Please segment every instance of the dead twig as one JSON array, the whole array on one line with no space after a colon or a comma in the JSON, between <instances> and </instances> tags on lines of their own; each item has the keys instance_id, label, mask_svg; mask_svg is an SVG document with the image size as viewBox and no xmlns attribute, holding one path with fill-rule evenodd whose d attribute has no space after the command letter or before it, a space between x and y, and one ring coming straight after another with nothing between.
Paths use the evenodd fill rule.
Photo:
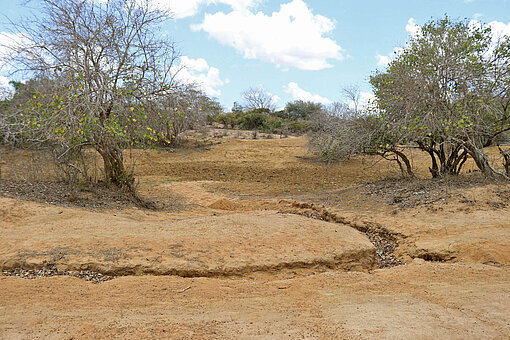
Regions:
<instances>
[{"instance_id":1,"label":"dead twig","mask_svg":"<svg viewBox=\"0 0 510 340\"><path fill-rule=\"evenodd\" d=\"M180 293L182 293L190 289L191 287L192 286L187 286L186 288L179 290L173 290L173 292Z\"/></svg>"}]
</instances>

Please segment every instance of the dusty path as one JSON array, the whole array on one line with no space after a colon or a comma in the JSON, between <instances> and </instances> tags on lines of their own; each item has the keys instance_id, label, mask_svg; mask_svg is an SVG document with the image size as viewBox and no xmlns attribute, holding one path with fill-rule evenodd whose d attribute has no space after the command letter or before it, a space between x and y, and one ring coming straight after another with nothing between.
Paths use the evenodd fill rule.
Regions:
<instances>
[{"instance_id":1,"label":"dusty path","mask_svg":"<svg viewBox=\"0 0 510 340\"><path fill-rule=\"evenodd\" d=\"M135 152L142 196L163 202L180 202L173 210L151 211L134 208L98 210L53 205L0 197L0 267L6 275L23 275L43 269L49 274L96 273L117 276L112 280L98 284L67 276L50 277L27 280L11 276L0 276L0 339L42 338L68 339L113 338L322 338L455 339L506 338L510 331L510 187L502 184L455 186L440 184L440 190L418 185L395 192L394 185L357 186L395 173L386 162L360 171L361 161L357 160L325 167L308 155L304 138L278 140L227 140L206 150L178 150L174 153ZM413 159L417 165L427 160L416 154Z\"/></svg>"}]
</instances>

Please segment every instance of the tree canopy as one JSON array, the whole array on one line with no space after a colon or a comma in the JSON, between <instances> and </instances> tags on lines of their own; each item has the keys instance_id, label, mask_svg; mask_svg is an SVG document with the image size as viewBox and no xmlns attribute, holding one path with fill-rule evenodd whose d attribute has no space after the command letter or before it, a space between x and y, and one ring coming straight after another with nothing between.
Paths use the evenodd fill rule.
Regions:
<instances>
[{"instance_id":1,"label":"tree canopy","mask_svg":"<svg viewBox=\"0 0 510 340\"><path fill-rule=\"evenodd\" d=\"M428 153L431 159L430 173L435 177L459 173L468 156L472 157L479 169L487 175L508 178L508 174L500 172L491 165L484 149L492 144L496 137L510 129L510 36L495 37L488 26L474 24L464 21L454 21L447 17L426 23L416 35L411 37L402 50L390 63L386 69L375 73L370 79L376 97L375 104L360 113L343 120L342 127L329 134L327 139L344 157L355 154L378 154L384 157L391 156L400 163L410 164L403 151L405 147L414 147ZM411 174L412 170L409 165L406 172Z\"/></svg>"},{"instance_id":2,"label":"tree canopy","mask_svg":"<svg viewBox=\"0 0 510 340\"><path fill-rule=\"evenodd\" d=\"M430 154L432 164L430 169L433 176L458 173L466 156L471 155L482 172L493 175L499 173L490 165L483 149L491 144L496 136L510 129L509 95L510 79L510 66L509 37L494 37L489 27L472 25L468 22L454 22L447 17L440 20L430 22L423 26L420 33L411 39L401 53L391 62L386 70L372 76L370 81L373 86L380 112L378 117L386 123L388 131L404 136L399 142L416 143L419 148Z\"/></svg>"},{"instance_id":3,"label":"tree canopy","mask_svg":"<svg viewBox=\"0 0 510 340\"><path fill-rule=\"evenodd\" d=\"M16 27L28 38L11 47L10 63L19 71L26 71L32 79L22 91L18 91L16 110L17 121L6 123L12 129L14 123L18 123L19 133L15 136L34 141L59 141L66 154L85 145L93 146L103 158L106 181L119 186L132 187L133 177L123 163L122 149L141 138L156 141L167 137L147 125L151 115L160 113L165 107L165 101L179 93L174 81L175 71L174 62L178 56L174 44L160 33L158 26L168 18L167 13L152 9L149 1L131 0L85 1L73 0L41 0L42 13Z\"/></svg>"},{"instance_id":4,"label":"tree canopy","mask_svg":"<svg viewBox=\"0 0 510 340\"><path fill-rule=\"evenodd\" d=\"M284 111L288 118L293 119L300 119L309 120L313 115L318 113L322 109L322 105L318 103L314 103L309 101L298 100L291 102L287 103Z\"/></svg>"}]
</instances>

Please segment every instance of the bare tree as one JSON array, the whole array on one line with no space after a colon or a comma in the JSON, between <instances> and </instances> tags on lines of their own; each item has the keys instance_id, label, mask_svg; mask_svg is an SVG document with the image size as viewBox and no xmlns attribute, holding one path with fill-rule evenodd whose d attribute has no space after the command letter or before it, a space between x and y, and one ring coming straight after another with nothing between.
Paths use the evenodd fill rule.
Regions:
<instances>
[{"instance_id":1,"label":"bare tree","mask_svg":"<svg viewBox=\"0 0 510 340\"><path fill-rule=\"evenodd\" d=\"M207 118L209 114L214 114L214 112L222 111L220 104L206 95L206 94L193 85L188 84L177 87L171 94L159 101L159 110L154 110L149 114L147 125L161 137L158 144L167 145L173 145L177 140L179 135L186 130L204 127L207 123Z\"/></svg>"},{"instance_id":2,"label":"bare tree","mask_svg":"<svg viewBox=\"0 0 510 340\"><path fill-rule=\"evenodd\" d=\"M359 108L361 95L359 86L355 85L351 85L344 87L342 90L342 94L346 97L349 102L351 102L354 107L354 112L357 113L359 112Z\"/></svg>"},{"instance_id":3,"label":"bare tree","mask_svg":"<svg viewBox=\"0 0 510 340\"><path fill-rule=\"evenodd\" d=\"M362 112L357 112L346 104L335 103L324 109L318 114L313 116L314 127L310 141L312 148L317 151L321 157L328 162L340 159L347 159L353 156L376 155L396 163L404 177L415 177L411 162L404 152L407 139L405 134L400 133L398 129L392 129L368 107Z\"/></svg>"},{"instance_id":4,"label":"bare tree","mask_svg":"<svg viewBox=\"0 0 510 340\"><path fill-rule=\"evenodd\" d=\"M31 90L34 94L21 106L19 114L24 116L23 121L28 128L30 123L41 130L40 138L63 142L68 150L91 144L103 158L106 181L117 186L133 189L134 176L124 165L122 150L130 145L140 131L144 130L144 136L157 141L158 136L149 129L140 129L146 120L148 111L159 107L155 103L173 91L175 71L172 66L178 56L174 44L163 37L158 28L168 18L168 14L152 8L149 0L119 0L95 1L71 0L40 0L42 12L14 28L26 38L11 44L10 63L19 72L26 71L34 80ZM26 134L36 135L35 129L27 128Z\"/></svg>"},{"instance_id":5,"label":"bare tree","mask_svg":"<svg viewBox=\"0 0 510 340\"><path fill-rule=\"evenodd\" d=\"M264 109L273 112L276 108L276 104L273 95L265 90L262 86L257 87L251 87L246 91L242 95L244 99L245 103L244 107L248 110Z\"/></svg>"}]
</instances>

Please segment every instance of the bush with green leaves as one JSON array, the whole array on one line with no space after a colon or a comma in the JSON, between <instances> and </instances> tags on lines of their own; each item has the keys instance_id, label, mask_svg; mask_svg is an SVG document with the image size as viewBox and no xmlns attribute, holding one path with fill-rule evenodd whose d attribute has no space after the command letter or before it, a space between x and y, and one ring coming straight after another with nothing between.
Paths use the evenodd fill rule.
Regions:
<instances>
[{"instance_id":1,"label":"bush with green leaves","mask_svg":"<svg viewBox=\"0 0 510 340\"><path fill-rule=\"evenodd\" d=\"M311 121L305 120L284 119L269 112L265 109L257 109L244 112L236 112L220 114L215 117L215 121L223 125L224 127L237 128L248 130L254 130L263 131L267 133L274 133L283 134L294 133L301 134L306 133L311 130L312 125Z\"/></svg>"},{"instance_id":2,"label":"bush with green leaves","mask_svg":"<svg viewBox=\"0 0 510 340\"><path fill-rule=\"evenodd\" d=\"M291 120L310 120L312 117L323 109L323 107L321 104L308 101L297 100L292 102L287 103L283 112L284 117L282 118L287 118Z\"/></svg>"},{"instance_id":3,"label":"bush with green leaves","mask_svg":"<svg viewBox=\"0 0 510 340\"><path fill-rule=\"evenodd\" d=\"M435 178L447 174L458 174L468 155L472 157L479 169L488 176L507 177L492 166L484 149L492 144L496 137L510 129L510 37L494 37L489 27L465 22L455 22L448 17L430 22L423 26L419 34L411 39L401 53L391 62L386 70L371 77L380 117L386 125L387 130L402 135L407 143L412 143L430 155L431 161L430 171Z\"/></svg>"},{"instance_id":4,"label":"bush with green leaves","mask_svg":"<svg viewBox=\"0 0 510 340\"><path fill-rule=\"evenodd\" d=\"M508 178L507 174L499 171L489 162L489 158L484 149L492 144L497 137L510 130L510 36L495 37L489 27L462 21L456 22L447 17L426 23L415 36L411 37L400 53L391 61L386 69L375 73L370 80L377 100L362 112L337 118L334 127L316 133L315 141L327 158L337 154L341 158L363 154L377 154L397 161L405 173L412 175L412 170L403 151L405 147L417 148L427 153L431 160L430 171L433 177L459 174L469 155L485 175Z\"/></svg>"},{"instance_id":5,"label":"bush with green leaves","mask_svg":"<svg viewBox=\"0 0 510 340\"><path fill-rule=\"evenodd\" d=\"M269 113L267 109L257 109L251 110L240 114L239 118L238 123L241 129L252 130L263 130L267 128L267 123L268 113Z\"/></svg>"}]
</instances>

